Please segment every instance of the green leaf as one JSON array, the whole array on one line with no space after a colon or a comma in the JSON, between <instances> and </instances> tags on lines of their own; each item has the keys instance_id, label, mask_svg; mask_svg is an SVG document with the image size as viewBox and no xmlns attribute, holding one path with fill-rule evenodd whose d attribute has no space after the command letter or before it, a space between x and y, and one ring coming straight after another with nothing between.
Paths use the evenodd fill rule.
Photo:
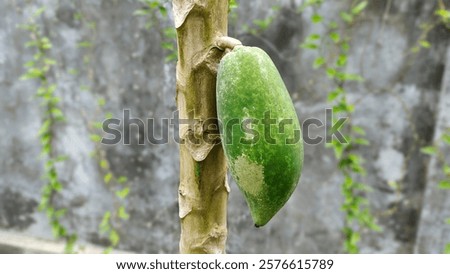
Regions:
<instances>
[{"instance_id":1,"label":"green leaf","mask_svg":"<svg viewBox=\"0 0 450 274\"><path fill-rule=\"evenodd\" d=\"M318 49L318 45L314 43L304 43L300 45L301 48L310 49Z\"/></svg>"},{"instance_id":2,"label":"green leaf","mask_svg":"<svg viewBox=\"0 0 450 274\"><path fill-rule=\"evenodd\" d=\"M115 192L115 193L117 197L122 199L126 198L129 194L130 190L129 187L126 187L121 190Z\"/></svg>"},{"instance_id":3,"label":"green leaf","mask_svg":"<svg viewBox=\"0 0 450 274\"><path fill-rule=\"evenodd\" d=\"M330 102L334 101L337 97L343 93L343 89L339 87L329 93L328 96L327 101Z\"/></svg>"},{"instance_id":4,"label":"green leaf","mask_svg":"<svg viewBox=\"0 0 450 274\"><path fill-rule=\"evenodd\" d=\"M450 218L449 218L447 219L446 220L446 224L450 225Z\"/></svg>"},{"instance_id":5,"label":"green leaf","mask_svg":"<svg viewBox=\"0 0 450 274\"><path fill-rule=\"evenodd\" d=\"M350 237L349 241L351 245L355 245L355 247L360 240L360 234L357 232L353 232Z\"/></svg>"},{"instance_id":6,"label":"green leaf","mask_svg":"<svg viewBox=\"0 0 450 274\"><path fill-rule=\"evenodd\" d=\"M334 21L333 21L329 23L329 27L330 29L334 29L338 28L338 24Z\"/></svg>"},{"instance_id":7,"label":"green leaf","mask_svg":"<svg viewBox=\"0 0 450 274\"><path fill-rule=\"evenodd\" d=\"M443 171L445 175L450 176L450 165L446 164L443 166Z\"/></svg>"},{"instance_id":8,"label":"green leaf","mask_svg":"<svg viewBox=\"0 0 450 274\"><path fill-rule=\"evenodd\" d=\"M101 142L102 138L100 135L96 134L92 134L91 133L90 138L93 142Z\"/></svg>"},{"instance_id":9,"label":"green leaf","mask_svg":"<svg viewBox=\"0 0 450 274\"><path fill-rule=\"evenodd\" d=\"M150 19L145 25L145 29L149 30L150 29L153 27L153 23Z\"/></svg>"},{"instance_id":10,"label":"green leaf","mask_svg":"<svg viewBox=\"0 0 450 274\"><path fill-rule=\"evenodd\" d=\"M437 148L433 146L429 146L421 148L421 152L428 155L435 155L437 152Z\"/></svg>"},{"instance_id":11,"label":"green leaf","mask_svg":"<svg viewBox=\"0 0 450 274\"><path fill-rule=\"evenodd\" d=\"M336 32L331 32L329 35L330 39L335 43L337 43L335 44L339 43L340 39L340 34Z\"/></svg>"},{"instance_id":12,"label":"green leaf","mask_svg":"<svg viewBox=\"0 0 450 274\"><path fill-rule=\"evenodd\" d=\"M263 20L255 19L254 21L253 19L253 24L254 24L260 28L260 29L264 30L268 28L270 24L270 21L268 20Z\"/></svg>"},{"instance_id":13,"label":"green leaf","mask_svg":"<svg viewBox=\"0 0 450 274\"><path fill-rule=\"evenodd\" d=\"M420 47L416 46L413 47L409 50L413 53L416 53L420 51Z\"/></svg>"},{"instance_id":14,"label":"green leaf","mask_svg":"<svg viewBox=\"0 0 450 274\"><path fill-rule=\"evenodd\" d=\"M129 219L129 215L126 211L125 207L124 206L120 206L122 207L119 207L118 211L118 215L120 219L125 220Z\"/></svg>"},{"instance_id":15,"label":"green leaf","mask_svg":"<svg viewBox=\"0 0 450 274\"><path fill-rule=\"evenodd\" d=\"M323 18L322 16L316 13L314 14L313 14L311 18L311 22L315 24L318 23L322 22Z\"/></svg>"},{"instance_id":16,"label":"green leaf","mask_svg":"<svg viewBox=\"0 0 450 274\"><path fill-rule=\"evenodd\" d=\"M48 85L47 92L47 93L52 94L56 91L56 85L54 84L49 86Z\"/></svg>"},{"instance_id":17,"label":"green leaf","mask_svg":"<svg viewBox=\"0 0 450 274\"><path fill-rule=\"evenodd\" d=\"M364 78L358 74L346 73L344 73L340 72L336 74L336 78L343 81L353 81L360 82L364 81Z\"/></svg>"},{"instance_id":18,"label":"green leaf","mask_svg":"<svg viewBox=\"0 0 450 274\"><path fill-rule=\"evenodd\" d=\"M150 10L144 9L139 9L133 12L134 17L135 16L148 16L146 15L150 14Z\"/></svg>"},{"instance_id":19,"label":"green leaf","mask_svg":"<svg viewBox=\"0 0 450 274\"><path fill-rule=\"evenodd\" d=\"M110 211L106 211L103 216L102 220L99 226L100 232L103 233L104 233L108 232L111 228L110 223L111 213Z\"/></svg>"},{"instance_id":20,"label":"green leaf","mask_svg":"<svg viewBox=\"0 0 450 274\"><path fill-rule=\"evenodd\" d=\"M34 40L30 41L29 41L25 43L25 47L27 48L34 47L38 46L38 41Z\"/></svg>"},{"instance_id":21,"label":"green leaf","mask_svg":"<svg viewBox=\"0 0 450 274\"><path fill-rule=\"evenodd\" d=\"M92 47L92 43L88 41L81 41L83 42L79 42L77 45L77 47L82 48L88 48Z\"/></svg>"},{"instance_id":22,"label":"green leaf","mask_svg":"<svg viewBox=\"0 0 450 274\"><path fill-rule=\"evenodd\" d=\"M338 159L340 159L342 156L344 149L344 147L342 146L334 146L333 149L334 149L335 157Z\"/></svg>"},{"instance_id":23,"label":"green leaf","mask_svg":"<svg viewBox=\"0 0 450 274\"><path fill-rule=\"evenodd\" d=\"M177 51L175 51L166 56L165 61L167 63L169 63L173 61L177 61L178 57L178 55Z\"/></svg>"},{"instance_id":24,"label":"green leaf","mask_svg":"<svg viewBox=\"0 0 450 274\"><path fill-rule=\"evenodd\" d=\"M261 29L264 30L266 30L269 26L272 21L272 18L268 17L270 18L267 18L263 20L257 19L252 22Z\"/></svg>"},{"instance_id":25,"label":"green leaf","mask_svg":"<svg viewBox=\"0 0 450 274\"><path fill-rule=\"evenodd\" d=\"M444 180L440 182L439 181L438 188L446 190L449 190L450 188L450 181L446 180Z\"/></svg>"},{"instance_id":26,"label":"green leaf","mask_svg":"<svg viewBox=\"0 0 450 274\"><path fill-rule=\"evenodd\" d=\"M24 66L24 67L29 68L33 67L35 65L35 61L29 61L25 63Z\"/></svg>"},{"instance_id":27,"label":"green leaf","mask_svg":"<svg viewBox=\"0 0 450 274\"><path fill-rule=\"evenodd\" d=\"M171 42L162 42L161 45L162 48L168 50L174 50L175 47L173 43Z\"/></svg>"},{"instance_id":28,"label":"green leaf","mask_svg":"<svg viewBox=\"0 0 450 274\"><path fill-rule=\"evenodd\" d=\"M110 241L112 246L117 246L120 240L120 237L117 231L113 229L113 230L110 231L109 238Z\"/></svg>"},{"instance_id":29,"label":"green leaf","mask_svg":"<svg viewBox=\"0 0 450 274\"><path fill-rule=\"evenodd\" d=\"M107 247L103 252L103 254L109 254L113 251L113 247Z\"/></svg>"},{"instance_id":30,"label":"green leaf","mask_svg":"<svg viewBox=\"0 0 450 274\"><path fill-rule=\"evenodd\" d=\"M342 54L340 55L339 56L336 62L336 66L341 67L345 66L347 62L347 55Z\"/></svg>"},{"instance_id":31,"label":"green leaf","mask_svg":"<svg viewBox=\"0 0 450 274\"><path fill-rule=\"evenodd\" d=\"M450 145L450 135L446 134L445 133L442 137L442 139L446 144Z\"/></svg>"},{"instance_id":32,"label":"green leaf","mask_svg":"<svg viewBox=\"0 0 450 274\"><path fill-rule=\"evenodd\" d=\"M38 52L34 54L33 57L35 61L36 61L40 60L43 56L43 53L39 52Z\"/></svg>"},{"instance_id":33,"label":"green leaf","mask_svg":"<svg viewBox=\"0 0 450 274\"><path fill-rule=\"evenodd\" d=\"M437 10L436 10L435 14L442 18L443 22L444 21L450 20L450 10L443 9L439 9Z\"/></svg>"},{"instance_id":34,"label":"green leaf","mask_svg":"<svg viewBox=\"0 0 450 274\"><path fill-rule=\"evenodd\" d=\"M68 72L70 75L74 75L74 76L78 75L79 71L78 73L78 70L71 68L73 69L69 69Z\"/></svg>"},{"instance_id":35,"label":"green leaf","mask_svg":"<svg viewBox=\"0 0 450 274\"><path fill-rule=\"evenodd\" d=\"M229 8L232 9L237 8L238 6L237 2L235 1L237 0L229 0Z\"/></svg>"},{"instance_id":36,"label":"green leaf","mask_svg":"<svg viewBox=\"0 0 450 274\"><path fill-rule=\"evenodd\" d=\"M367 6L368 5L368 1L363 1L361 2L353 8L352 8L351 12L353 15L357 15L361 13Z\"/></svg>"},{"instance_id":37,"label":"green leaf","mask_svg":"<svg viewBox=\"0 0 450 274\"><path fill-rule=\"evenodd\" d=\"M52 139L52 138L50 134L43 134L40 139L41 143L41 145L45 148L47 145L48 147L50 143Z\"/></svg>"},{"instance_id":38,"label":"green leaf","mask_svg":"<svg viewBox=\"0 0 450 274\"><path fill-rule=\"evenodd\" d=\"M367 146L371 144L370 143L367 139L361 138L356 138L354 141L355 144Z\"/></svg>"},{"instance_id":39,"label":"green leaf","mask_svg":"<svg viewBox=\"0 0 450 274\"><path fill-rule=\"evenodd\" d=\"M50 41L47 37L43 37L42 39L41 37L40 44L40 48L45 50L53 48L52 47L52 45Z\"/></svg>"},{"instance_id":40,"label":"green leaf","mask_svg":"<svg viewBox=\"0 0 450 274\"><path fill-rule=\"evenodd\" d=\"M355 183L353 187L353 189L362 191L367 192L371 192L372 190L372 188L371 188L365 184L361 183Z\"/></svg>"},{"instance_id":41,"label":"green leaf","mask_svg":"<svg viewBox=\"0 0 450 274\"><path fill-rule=\"evenodd\" d=\"M98 129L102 129L103 125L103 123L101 122L95 122L92 124L94 128Z\"/></svg>"},{"instance_id":42,"label":"green leaf","mask_svg":"<svg viewBox=\"0 0 450 274\"><path fill-rule=\"evenodd\" d=\"M49 219L52 219L54 215L54 211L55 211L53 207L50 206L46 208L46 214Z\"/></svg>"},{"instance_id":43,"label":"green leaf","mask_svg":"<svg viewBox=\"0 0 450 274\"><path fill-rule=\"evenodd\" d=\"M105 119L112 119L113 118L113 114L111 112L107 112L105 115Z\"/></svg>"},{"instance_id":44,"label":"green leaf","mask_svg":"<svg viewBox=\"0 0 450 274\"><path fill-rule=\"evenodd\" d=\"M104 182L107 184L110 182L113 177L113 174L109 172L110 173L105 174L104 177Z\"/></svg>"},{"instance_id":45,"label":"green leaf","mask_svg":"<svg viewBox=\"0 0 450 274\"><path fill-rule=\"evenodd\" d=\"M421 47L426 48L430 48L431 46L431 45L428 41L424 40L420 40L419 43Z\"/></svg>"},{"instance_id":46,"label":"green leaf","mask_svg":"<svg viewBox=\"0 0 450 274\"><path fill-rule=\"evenodd\" d=\"M127 182L128 180L128 178L124 176L121 176L117 179L118 183L122 184Z\"/></svg>"},{"instance_id":47,"label":"green leaf","mask_svg":"<svg viewBox=\"0 0 450 274\"><path fill-rule=\"evenodd\" d=\"M328 77L330 78L334 78L335 77L337 72L336 69L332 68L327 68L326 72Z\"/></svg>"},{"instance_id":48,"label":"green leaf","mask_svg":"<svg viewBox=\"0 0 450 274\"><path fill-rule=\"evenodd\" d=\"M348 154L347 156L349 160L353 163L357 163L357 164L361 162L362 162L362 160L360 156L356 154L350 153L352 154Z\"/></svg>"},{"instance_id":49,"label":"green leaf","mask_svg":"<svg viewBox=\"0 0 450 274\"><path fill-rule=\"evenodd\" d=\"M41 15L41 14L45 12L46 8L45 7L41 7L39 8L33 13L32 17L37 17Z\"/></svg>"},{"instance_id":50,"label":"green leaf","mask_svg":"<svg viewBox=\"0 0 450 274\"><path fill-rule=\"evenodd\" d=\"M44 78L44 74L42 70L35 68L31 68L22 76L21 76L20 80L24 80L40 78Z\"/></svg>"},{"instance_id":51,"label":"green leaf","mask_svg":"<svg viewBox=\"0 0 450 274\"><path fill-rule=\"evenodd\" d=\"M342 12L341 11L340 16L344 22L348 23L352 23L353 22L353 18L352 14L346 12Z\"/></svg>"},{"instance_id":52,"label":"green leaf","mask_svg":"<svg viewBox=\"0 0 450 274\"><path fill-rule=\"evenodd\" d=\"M51 113L54 118L58 120L64 117L64 115L61 109L55 107L51 109Z\"/></svg>"},{"instance_id":53,"label":"green leaf","mask_svg":"<svg viewBox=\"0 0 450 274\"><path fill-rule=\"evenodd\" d=\"M64 216L66 214L67 210L66 208L62 208L64 209L60 209L56 211L55 211L54 215L56 218L60 218Z\"/></svg>"},{"instance_id":54,"label":"green leaf","mask_svg":"<svg viewBox=\"0 0 450 274\"><path fill-rule=\"evenodd\" d=\"M317 57L314 62L313 64L313 68L316 69L320 68L323 64L325 64L326 61L324 57L320 56L321 57Z\"/></svg>"},{"instance_id":55,"label":"green leaf","mask_svg":"<svg viewBox=\"0 0 450 274\"><path fill-rule=\"evenodd\" d=\"M170 39L176 39L177 37L177 30L173 27L169 27L171 28L165 28L164 31L164 37Z\"/></svg>"},{"instance_id":56,"label":"green leaf","mask_svg":"<svg viewBox=\"0 0 450 274\"><path fill-rule=\"evenodd\" d=\"M108 161L103 159L103 160L100 161L100 167L103 169L108 169L109 165Z\"/></svg>"},{"instance_id":57,"label":"green leaf","mask_svg":"<svg viewBox=\"0 0 450 274\"><path fill-rule=\"evenodd\" d=\"M44 62L46 65L50 65L51 66L56 64L56 60L48 58L46 58L45 57Z\"/></svg>"},{"instance_id":58,"label":"green leaf","mask_svg":"<svg viewBox=\"0 0 450 274\"><path fill-rule=\"evenodd\" d=\"M358 126L352 126L352 130L356 133L362 136L365 136L366 134L366 132L362 127Z\"/></svg>"},{"instance_id":59,"label":"green leaf","mask_svg":"<svg viewBox=\"0 0 450 274\"><path fill-rule=\"evenodd\" d=\"M444 252L446 254L450 254L450 243L448 244L446 244Z\"/></svg>"},{"instance_id":60,"label":"green leaf","mask_svg":"<svg viewBox=\"0 0 450 274\"><path fill-rule=\"evenodd\" d=\"M52 187L54 191L59 192L61 191L63 187L61 183L57 181L53 183L52 182Z\"/></svg>"},{"instance_id":61,"label":"green leaf","mask_svg":"<svg viewBox=\"0 0 450 274\"><path fill-rule=\"evenodd\" d=\"M350 46L348 42L345 42L341 44L341 47L344 52L348 52L350 48Z\"/></svg>"},{"instance_id":62,"label":"green leaf","mask_svg":"<svg viewBox=\"0 0 450 274\"><path fill-rule=\"evenodd\" d=\"M67 160L68 158L68 156L64 155L59 155L61 156L57 156L54 160L55 164L57 162L62 162Z\"/></svg>"},{"instance_id":63,"label":"green leaf","mask_svg":"<svg viewBox=\"0 0 450 274\"><path fill-rule=\"evenodd\" d=\"M65 249L65 253L70 254L72 254L74 251L75 244L77 240L77 235L73 234L71 236L67 238L66 243Z\"/></svg>"},{"instance_id":64,"label":"green leaf","mask_svg":"<svg viewBox=\"0 0 450 274\"><path fill-rule=\"evenodd\" d=\"M47 133L48 133L51 122L52 121L48 119L46 120L45 120L38 132L38 136L42 136Z\"/></svg>"},{"instance_id":65,"label":"green leaf","mask_svg":"<svg viewBox=\"0 0 450 274\"><path fill-rule=\"evenodd\" d=\"M101 97L99 99L98 97L97 104L97 105L101 107L105 105L106 103L106 102L105 98Z\"/></svg>"},{"instance_id":66,"label":"green leaf","mask_svg":"<svg viewBox=\"0 0 450 274\"><path fill-rule=\"evenodd\" d=\"M63 235L61 235L63 230L59 223L53 223L52 226L52 233L54 237L54 238L58 239Z\"/></svg>"},{"instance_id":67,"label":"green leaf","mask_svg":"<svg viewBox=\"0 0 450 274\"><path fill-rule=\"evenodd\" d=\"M315 41L319 40L321 37L321 35L314 33L310 35L309 35L306 40Z\"/></svg>"}]
</instances>

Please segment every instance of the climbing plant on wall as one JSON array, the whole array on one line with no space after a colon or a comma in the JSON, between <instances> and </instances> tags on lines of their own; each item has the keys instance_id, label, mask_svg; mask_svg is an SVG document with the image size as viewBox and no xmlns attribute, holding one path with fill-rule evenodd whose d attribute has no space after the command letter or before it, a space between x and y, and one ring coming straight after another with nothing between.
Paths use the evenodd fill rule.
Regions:
<instances>
[{"instance_id":1,"label":"climbing plant on wall","mask_svg":"<svg viewBox=\"0 0 450 274\"><path fill-rule=\"evenodd\" d=\"M56 127L65 121L64 113L59 105L60 99L56 94L57 86L52 80L52 69L56 64L56 60L51 57L50 51L53 45L49 37L43 33L40 20L46 10L40 7L31 17L27 23L18 27L29 32L30 40L24 45L34 50L33 59L25 64L27 71L20 79L27 80L31 79L36 81L40 84L35 95L40 99L43 119L38 134L42 148L42 157L45 161L43 178L46 183L42 189L41 200L39 205L39 209L46 213L55 238L65 240L66 244L65 253L72 253L74 250L74 245L78 236L74 233L70 233L68 227L63 224L62 220L67 213L68 209L57 205L56 198L62 198L60 194L64 186L60 179L58 171L57 164L64 161L67 157L58 154L55 144L57 133Z\"/></svg>"},{"instance_id":2,"label":"climbing plant on wall","mask_svg":"<svg viewBox=\"0 0 450 274\"><path fill-rule=\"evenodd\" d=\"M328 94L328 102L332 104L333 114L349 117L348 121L340 126L339 130L345 133L345 142L334 138L327 146L333 150L338 163L338 167L344 178L341 189L344 199L342 210L345 214L345 222L343 230L344 240L344 250L349 253L359 253L358 243L361 237L361 231L365 228L375 231L380 231L380 227L376 224L374 216L370 213L369 202L365 196L370 187L360 181L364 178L366 172L363 165L365 161L362 155L357 154L356 147L369 145L369 141L365 137L365 132L363 128L352 123L352 115L355 110L355 104L350 102L347 95L347 84L351 82L360 82L365 81L361 75L347 72L347 61L351 52L350 43L352 38L351 33L352 26L358 19L368 5L368 1L352 1L348 9L339 12L340 18L335 21L326 19L320 12L320 8L325 0L307 0L299 9L299 13L308 8L312 9L312 14L310 20L312 24L320 24L325 29L324 34L314 33L310 34L300 46L304 49L314 51L317 56L312 65L314 69L324 73L331 81L334 88Z\"/></svg>"},{"instance_id":3,"label":"climbing plant on wall","mask_svg":"<svg viewBox=\"0 0 450 274\"><path fill-rule=\"evenodd\" d=\"M83 57L83 63L79 73L86 78L87 82L79 87L81 92L88 92L96 99L97 105L97 114L102 118L94 122L91 117L85 117L88 128L90 133L89 137L95 146L90 156L94 158L98 163L100 174L102 175L104 184L113 194L113 208L106 210L100 220L98 226L100 235L107 237L109 245L105 248L104 253L109 253L119 245L122 233L120 229L123 223L130 218L127 208L127 197L129 196L131 187L127 177L119 174L111 168L111 164L108 159L105 149L101 143L102 135L102 121L107 119L112 118L112 114L106 111L106 99L102 96L93 92L92 88L95 75L95 70L91 59L95 58L95 52L97 32L97 22L84 11L82 1L75 1L78 10L74 18L80 23L81 29L85 34L82 40L77 43L77 47Z\"/></svg>"},{"instance_id":4,"label":"climbing plant on wall","mask_svg":"<svg viewBox=\"0 0 450 274\"><path fill-rule=\"evenodd\" d=\"M134 14L136 16L141 16L145 18L146 22L145 27L149 29L155 26L155 28L159 33L161 37L161 46L165 51L166 55L165 62L173 62L177 60L176 37L176 31L170 22L168 16L167 6L170 6L171 1L167 0L138 0L143 6L135 11ZM169 24L171 26L163 27L164 24Z\"/></svg>"}]
</instances>

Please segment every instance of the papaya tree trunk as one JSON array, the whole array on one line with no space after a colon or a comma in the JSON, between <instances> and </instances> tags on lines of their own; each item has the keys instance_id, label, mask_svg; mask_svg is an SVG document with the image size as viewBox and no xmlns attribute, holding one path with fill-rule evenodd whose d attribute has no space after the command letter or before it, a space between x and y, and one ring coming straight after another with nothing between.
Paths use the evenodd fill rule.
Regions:
<instances>
[{"instance_id":1,"label":"papaya tree trunk","mask_svg":"<svg viewBox=\"0 0 450 274\"><path fill-rule=\"evenodd\" d=\"M177 105L179 113L180 156L179 214L181 226L180 253L224 253L227 234L227 204L229 189L226 177L226 162L218 133L215 90L216 86L217 65L224 54L228 44L229 40L222 38L227 35L228 0L173 0L173 7L178 46L177 81Z\"/></svg>"}]
</instances>

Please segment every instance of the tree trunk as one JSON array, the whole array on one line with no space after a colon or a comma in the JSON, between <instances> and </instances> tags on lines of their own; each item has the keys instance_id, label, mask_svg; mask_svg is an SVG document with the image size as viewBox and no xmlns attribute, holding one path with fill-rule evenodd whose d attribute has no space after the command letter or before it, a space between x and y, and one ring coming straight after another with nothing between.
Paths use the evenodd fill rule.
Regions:
<instances>
[{"instance_id":1,"label":"tree trunk","mask_svg":"<svg viewBox=\"0 0 450 274\"><path fill-rule=\"evenodd\" d=\"M227 234L226 220L227 216L227 202L229 189L226 177L226 162L218 133L215 90L216 86L217 65L224 54L226 48L230 46L228 38L224 38L227 34L228 0L173 0L173 5L178 44L177 85L177 103L180 121L180 175L179 198L179 214L181 221L180 253L224 253Z\"/></svg>"}]
</instances>

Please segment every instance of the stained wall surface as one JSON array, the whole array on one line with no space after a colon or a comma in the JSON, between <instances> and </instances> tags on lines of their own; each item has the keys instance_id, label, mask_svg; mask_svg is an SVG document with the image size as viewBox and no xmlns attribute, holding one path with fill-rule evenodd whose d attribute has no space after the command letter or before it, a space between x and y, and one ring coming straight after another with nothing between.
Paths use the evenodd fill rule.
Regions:
<instances>
[{"instance_id":1,"label":"stained wall surface","mask_svg":"<svg viewBox=\"0 0 450 274\"><path fill-rule=\"evenodd\" d=\"M44 0L34 1L6 0L0 2L0 186L0 229L51 240L52 234L46 215L38 210L42 188L44 164L38 133L43 117L43 107L35 94L40 82L18 80L25 71L24 64L33 58L34 50L24 45L30 39L28 32L16 27L26 22L38 7L45 6L46 10L36 21L54 44L49 53L58 62L50 74L50 80L56 84L66 121L57 125L54 144L57 152L69 157L57 166L64 188L55 199L56 205L70 209L63 221L70 230L78 234L80 243L108 245L107 236L100 233L99 226L105 211L112 210L120 203L114 195L117 186L103 183L105 172L91 152L96 149L107 161L115 176L127 176L131 191L125 202L130 218L116 223L120 236L120 249L140 253L178 253L179 229L177 194L179 175L178 145L173 137L176 132L174 125L162 123L162 118L172 118L175 110L175 62L165 61L170 52L160 45L169 41L164 31L172 27L171 3L165 4L169 12L167 18L160 15L138 16L132 14L144 4L133 0L86 0L70 1ZM371 209L383 231L378 233L363 230L361 248L362 253L441 253L446 243L450 242L450 226L445 224L445 219L450 217L450 193L436 187L442 176L442 163L436 158L421 153L419 148L432 144L450 126L450 31L439 24L427 35L431 46L415 54L410 53L422 33L419 25L434 20L435 1L371 1L364 14L348 31L352 38L347 68L349 72L362 74L366 81L348 84L349 98L356 106L352 121L366 130L371 145L357 148L357 152L364 156L367 175L361 180L373 189L368 195ZM343 180L332 150L323 144L306 145L304 170L299 186L289 202L267 226L258 229L253 226L245 201L232 180L228 213L229 233L227 251L233 253L342 253L344 216L340 208L343 202L341 187ZM311 68L317 53L298 47L310 33L324 33L323 26L310 23L311 11L297 12L302 1L278 1L279 10L271 10L272 1L252 0L242 2L230 21L230 35L241 40L244 44L263 48L272 57L288 87L301 121L311 118L325 119L325 110L331 106L327 101L327 95L333 85L324 72ZM132 118L155 119L155 137L163 130L169 130L169 143L162 145L138 144L139 132L132 126L130 145L99 146L89 138L95 131L94 123L103 121L107 115L121 119L126 108L130 111ZM326 1L320 11L328 19L337 18L348 1ZM273 16L273 22L265 29L257 29L251 22ZM325 136L324 128L312 129L310 135ZM104 107L98 104L99 98L104 98ZM449 155L449 149L442 146L444 154Z\"/></svg>"}]
</instances>

